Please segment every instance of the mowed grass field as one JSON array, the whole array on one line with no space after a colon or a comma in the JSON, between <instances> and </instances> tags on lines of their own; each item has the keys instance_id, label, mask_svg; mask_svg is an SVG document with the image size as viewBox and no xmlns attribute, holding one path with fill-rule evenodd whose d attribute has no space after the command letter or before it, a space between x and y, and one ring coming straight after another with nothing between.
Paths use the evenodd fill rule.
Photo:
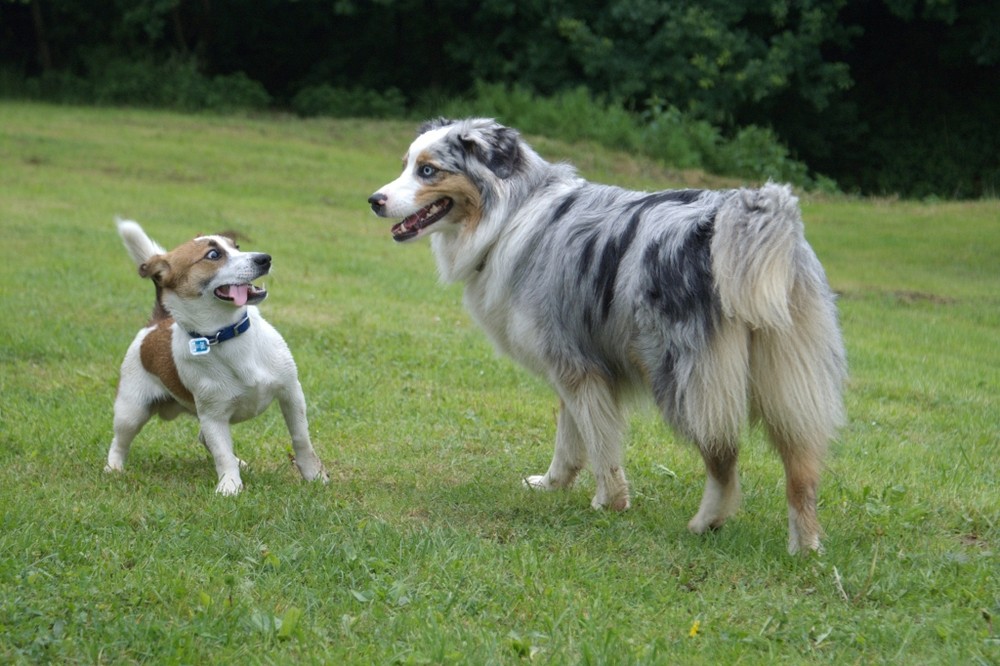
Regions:
<instances>
[{"instance_id":1,"label":"mowed grass field","mask_svg":"<svg viewBox=\"0 0 1000 666\"><path fill-rule=\"evenodd\" d=\"M592 478L585 473L571 491L548 494L525 491L520 479L545 470L551 456L557 402L545 384L496 354L462 309L460 288L440 286L427 244L397 245L366 205L367 195L396 176L415 127L408 123L195 116L138 111L0 103L0 663L719 664L811 663L998 664L1000 655L1000 203L922 203L803 196L807 234L838 292L851 369L847 398L850 421L832 447L819 498L827 552L803 559L788 557L782 466L759 432L747 432L741 459L744 509L720 531L700 538L685 531L704 487L701 459L643 407L635 412L626 456L635 507L622 515L591 510ZM274 255L263 314L284 334L298 362L315 446L332 474L329 486L302 483L289 463L290 443L277 407L233 429L238 454L249 463L242 496L215 496L215 474L192 419L150 422L136 441L124 475L103 474L120 358L152 307L153 287L137 275L114 230L114 216L134 218L167 248L201 233L233 228L246 236L242 247ZM702 180L589 146L571 146L531 137L545 157L575 161L586 177L644 190L697 184Z\"/></svg>"}]
</instances>

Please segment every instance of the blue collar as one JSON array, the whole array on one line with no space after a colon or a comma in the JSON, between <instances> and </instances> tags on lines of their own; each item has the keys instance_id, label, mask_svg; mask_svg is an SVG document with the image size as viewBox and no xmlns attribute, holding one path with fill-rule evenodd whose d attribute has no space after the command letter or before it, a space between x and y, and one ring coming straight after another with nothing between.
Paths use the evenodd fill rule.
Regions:
<instances>
[{"instance_id":1,"label":"blue collar","mask_svg":"<svg viewBox=\"0 0 1000 666\"><path fill-rule=\"evenodd\" d=\"M192 339L189 341L191 353L195 355L208 353L211 345L215 345L236 337L246 332L250 327L250 321L249 312L247 312L243 319L237 323L223 328L218 331L212 336L206 336L199 333L188 331Z\"/></svg>"}]
</instances>

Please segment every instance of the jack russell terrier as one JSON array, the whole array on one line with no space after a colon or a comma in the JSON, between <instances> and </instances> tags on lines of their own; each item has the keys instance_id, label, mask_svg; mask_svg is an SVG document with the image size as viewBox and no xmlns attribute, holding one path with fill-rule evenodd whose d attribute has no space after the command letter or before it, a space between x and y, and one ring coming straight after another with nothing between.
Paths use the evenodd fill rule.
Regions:
<instances>
[{"instance_id":1,"label":"jack russell terrier","mask_svg":"<svg viewBox=\"0 0 1000 666\"><path fill-rule=\"evenodd\" d=\"M222 235L200 236L167 253L133 221L118 221L118 231L141 277L153 280L157 298L149 325L139 331L124 357L114 411L114 437L110 446L105 471L122 471L132 440L155 413L167 421L184 412L196 415L200 423L199 439L212 455L218 477L217 493L231 496L242 491L241 462L234 454L230 425L258 416L277 398L292 439L294 462L304 479L328 481L328 476L311 443L306 416L306 405L294 360L283 338L260 314L256 305L266 297L267 291L250 284L270 271L271 257L265 253L241 252L233 240Z\"/></svg>"}]
</instances>

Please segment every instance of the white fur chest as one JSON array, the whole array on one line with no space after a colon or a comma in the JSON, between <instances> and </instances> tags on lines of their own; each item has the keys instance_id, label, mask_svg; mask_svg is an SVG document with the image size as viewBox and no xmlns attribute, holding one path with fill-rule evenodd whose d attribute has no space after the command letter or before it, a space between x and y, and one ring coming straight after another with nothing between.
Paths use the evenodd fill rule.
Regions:
<instances>
[{"instance_id":1,"label":"white fur chest","mask_svg":"<svg viewBox=\"0 0 1000 666\"><path fill-rule=\"evenodd\" d=\"M542 376L546 376L545 365L539 354L542 344L541 336L536 319L531 312L518 308L512 299L507 276L498 276L488 267L479 275L467 282L463 298L464 304L476 322L487 335L497 351L510 357Z\"/></svg>"},{"instance_id":2,"label":"white fur chest","mask_svg":"<svg viewBox=\"0 0 1000 666\"><path fill-rule=\"evenodd\" d=\"M289 381L295 381L295 365L286 343L262 320L255 317L250 331L240 336L212 346L207 354L192 355L188 346L190 337L175 329L173 352L180 378L194 396L198 412L224 418L230 422L240 422L254 417L266 410Z\"/></svg>"}]
</instances>

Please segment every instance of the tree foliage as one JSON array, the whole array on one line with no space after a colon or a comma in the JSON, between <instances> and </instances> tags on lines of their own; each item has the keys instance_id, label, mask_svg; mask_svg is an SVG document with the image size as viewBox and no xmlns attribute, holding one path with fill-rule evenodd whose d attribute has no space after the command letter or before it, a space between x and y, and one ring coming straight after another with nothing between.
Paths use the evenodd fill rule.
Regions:
<instances>
[{"instance_id":1,"label":"tree foliage","mask_svg":"<svg viewBox=\"0 0 1000 666\"><path fill-rule=\"evenodd\" d=\"M594 99L663 125L663 109L682 112L687 124L706 122L728 141L756 130L753 146L765 133L791 147L791 157L837 180L846 189L879 194L967 196L994 194L1000 184L998 111L1000 106L1000 8L996 0L617 0L583 3L572 0L139 0L0 0L0 82L36 81L23 90L57 88L116 75L143 79L133 66L142 62L177 87L187 66L209 82L199 96L165 89L161 94L143 93L134 102L162 104L172 96L197 101L229 90L256 104L268 102L310 113L392 115L410 110L429 112L483 83L530 91L531 95L558 96L583 88ZM135 81L117 81L112 101L124 101Z\"/></svg>"}]
</instances>

